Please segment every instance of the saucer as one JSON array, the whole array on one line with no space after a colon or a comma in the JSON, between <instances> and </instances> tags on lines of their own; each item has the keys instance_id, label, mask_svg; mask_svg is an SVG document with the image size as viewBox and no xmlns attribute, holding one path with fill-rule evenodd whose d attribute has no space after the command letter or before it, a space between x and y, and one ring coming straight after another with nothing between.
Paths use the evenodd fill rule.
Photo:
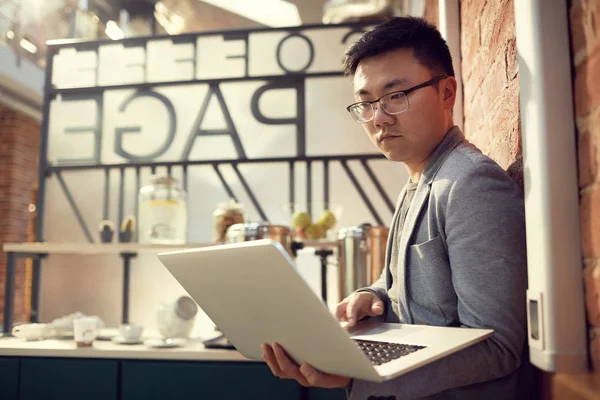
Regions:
<instances>
[{"instance_id":1,"label":"saucer","mask_svg":"<svg viewBox=\"0 0 600 400\"><path fill-rule=\"evenodd\" d=\"M143 343L143 342L142 338L130 339L123 338L122 336L116 336L112 338L112 342L119 344L126 344L130 345L135 344L139 344Z\"/></svg>"},{"instance_id":2,"label":"saucer","mask_svg":"<svg viewBox=\"0 0 600 400\"><path fill-rule=\"evenodd\" d=\"M103 328L98 330L98 334L97 335L96 340L111 340L117 337L121 337L119 334L119 330L115 328Z\"/></svg>"},{"instance_id":3,"label":"saucer","mask_svg":"<svg viewBox=\"0 0 600 400\"><path fill-rule=\"evenodd\" d=\"M183 346L186 342L186 340L182 338L174 338L170 339L149 339L144 342L145 346L160 348L170 348Z\"/></svg>"}]
</instances>

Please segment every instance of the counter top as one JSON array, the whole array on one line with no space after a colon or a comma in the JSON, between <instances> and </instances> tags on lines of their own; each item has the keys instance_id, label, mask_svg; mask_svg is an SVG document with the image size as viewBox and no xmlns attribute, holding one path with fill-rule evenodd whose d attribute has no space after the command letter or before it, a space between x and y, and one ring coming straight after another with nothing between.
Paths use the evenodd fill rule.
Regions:
<instances>
[{"instance_id":1,"label":"counter top","mask_svg":"<svg viewBox=\"0 0 600 400\"><path fill-rule=\"evenodd\" d=\"M95 340L92 347L84 348L77 348L73 340L51 339L36 341L26 341L21 338L5 337L0 339L0 356L43 357L97 358L116 359L137 359L170 360L222 361L237 362L263 362L246 358L237 351L233 350L206 349L201 341L191 340L181 347L169 348L153 348L143 344L131 345L118 344L108 340Z\"/></svg>"}]
</instances>

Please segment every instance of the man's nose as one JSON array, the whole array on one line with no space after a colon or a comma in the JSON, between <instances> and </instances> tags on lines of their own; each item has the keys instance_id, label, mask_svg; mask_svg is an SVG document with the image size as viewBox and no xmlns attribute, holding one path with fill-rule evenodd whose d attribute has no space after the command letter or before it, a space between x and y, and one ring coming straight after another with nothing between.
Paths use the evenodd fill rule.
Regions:
<instances>
[{"instance_id":1,"label":"man's nose","mask_svg":"<svg viewBox=\"0 0 600 400\"><path fill-rule=\"evenodd\" d=\"M374 106L373 124L376 128L380 128L382 126L388 126L394 124L395 121L394 116L390 115L382 109L381 104L375 104Z\"/></svg>"}]
</instances>

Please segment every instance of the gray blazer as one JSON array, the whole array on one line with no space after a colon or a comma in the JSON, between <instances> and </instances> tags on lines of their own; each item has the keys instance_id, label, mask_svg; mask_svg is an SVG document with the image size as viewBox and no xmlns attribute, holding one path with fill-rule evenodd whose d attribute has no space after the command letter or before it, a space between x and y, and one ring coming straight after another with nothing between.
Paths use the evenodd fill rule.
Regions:
<instances>
[{"instance_id":1,"label":"gray blazer","mask_svg":"<svg viewBox=\"0 0 600 400\"><path fill-rule=\"evenodd\" d=\"M427 166L420 179L400 237L398 265L389 266L391 241L397 239L397 233L392 229L389 236L385 269L378 281L366 289L374 292L385 302L387 314L391 307L388 294L392 277L389 268L397 268L400 285L396 295L399 303L401 323L494 329L492 337L480 343L388 382L380 384L354 380L348 394L351 400L375 398L404 399L422 398L439 399L515 399L524 397L524 381L526 361L526 319L525 298L527 283L524 205L519 188L503 169L466 140L458 128L454 126L433 153L437 161ZM394 227L404 190L399 197L392 225Z\"/></svg>"}]
</instances>

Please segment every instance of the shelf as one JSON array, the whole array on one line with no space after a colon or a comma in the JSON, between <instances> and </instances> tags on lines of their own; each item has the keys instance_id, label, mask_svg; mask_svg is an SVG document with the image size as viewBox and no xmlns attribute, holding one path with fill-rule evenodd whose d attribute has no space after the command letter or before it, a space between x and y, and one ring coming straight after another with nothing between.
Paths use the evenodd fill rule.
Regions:
<instances>
[{"instance_id":1,"label":"shelf","mask_svg":"<svg viewBox=\"0 0 600 400\"><path fill-rule=\"evenodd\" d=\"M108 255L112 254L117 255L123 253L150 254L157 254L163 252L173 251L204 247L210 246L211 244L162 245L154 245L131 243L88 243L60 242L32 242L28 243L5 243L3 246L3 252L27 253L32 254L61 254L84 255Z\"/></svg>"},{"instance_id":2,"label":"shelf","mask_svg":"<svg viewBox=\"0 0 600 400\"><path fill-rule=\"evenodd\" d=\"M32 242L28 243L5 243L3 246L3 252L25 253L32 254L60 254L83 255L118 255L122 253L151 254L211 246L215 244L209 243L202 243L179 245L155 245L132 243L86 243L64 242ZM336 245L336 241L304 240L305 248L334 248Z\"/></svg>"}]
</instances>

